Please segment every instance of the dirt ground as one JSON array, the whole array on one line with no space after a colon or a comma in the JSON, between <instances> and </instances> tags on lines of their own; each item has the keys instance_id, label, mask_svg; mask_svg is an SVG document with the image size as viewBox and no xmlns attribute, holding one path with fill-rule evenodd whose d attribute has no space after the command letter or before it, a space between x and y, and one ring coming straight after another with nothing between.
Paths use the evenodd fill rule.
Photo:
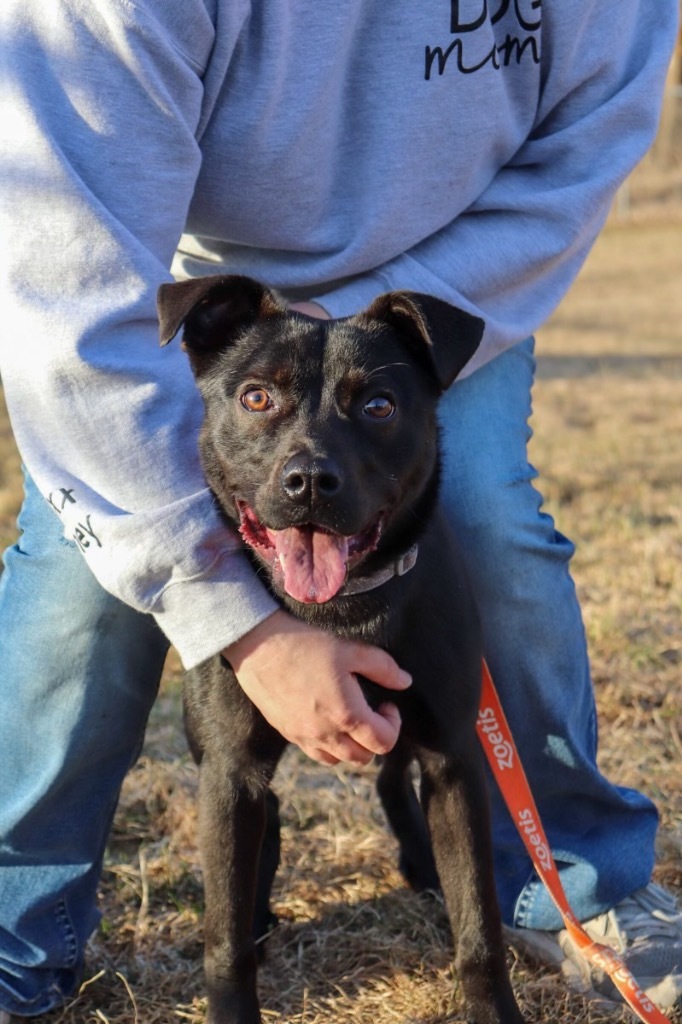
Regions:
<instances>
[{"instance_id":1,"label":"dirt ground","mask_svg":"<svg viewBox=\"0 0 682 1024\"><path fill-rule=\"evenodd\" d=\"M662 812L656 877L679 895L682 890L682 420L682 223L660 215L644 222L614 220L603 234L574 289L538 338L539 363L534 399L532 459L540 471L539 485L559 529L578 542L574 568L589 639L601 730L601 764L612 780L644 789ZM438 903L408 893L394 867L394 851L373 793L373 771L324 770L291 750L277 778L284 819L284 849L275 902L282 923L270 940L260 982L265 1020L273 1024L393 1024L397 1019L422 1024L460 1020L450 968L448 932ZM150 723L144 754L125 785L101 884L102 927L91 943L83 990L63 1012L44 1018L45 1023L165 1024L203 1021L201 967L201 878L194 840L196 776L185 749L179 718L179 667L171 654L161 694ZM609 1014L568 991L557 973L536 968L509 952L513 983L529 1022L568 1024L626 1019L626 1011ZM0 419L0 535L5 542L15 537L14 517L19 503L18 462L4 414Z\"/></svg>"}]
</instances>

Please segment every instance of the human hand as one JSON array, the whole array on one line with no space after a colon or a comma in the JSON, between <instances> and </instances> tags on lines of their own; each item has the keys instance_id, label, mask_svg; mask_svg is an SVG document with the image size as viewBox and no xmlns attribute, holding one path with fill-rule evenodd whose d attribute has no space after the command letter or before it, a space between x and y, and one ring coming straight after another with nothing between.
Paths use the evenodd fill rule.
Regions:
<instances>
[{"instance_id":1,"label":"human hand","mask_svg":"<svg viewBox=\"0 0 682 1024\"><path fill-rule=\"evenodd\" d=\"M375 711L366 703L356 673L390 690L404 690L412 680L384 650L362 643L344 640L299 620L280 609L223 652L233 668L243 690L273 727L313 759L325 764L335 764L340 761L367 764L375 754L385 753L393 747L399 735L400 717L396 706L388 701Z\"/></svg>"}]
</instances>

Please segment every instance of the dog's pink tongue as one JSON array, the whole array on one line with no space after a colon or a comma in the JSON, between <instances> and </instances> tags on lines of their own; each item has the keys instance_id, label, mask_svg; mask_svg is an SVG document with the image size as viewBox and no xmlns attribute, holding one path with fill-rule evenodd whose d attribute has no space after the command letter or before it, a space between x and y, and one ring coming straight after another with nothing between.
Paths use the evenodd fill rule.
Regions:
<instances>
[{"instance_id":1,"label":"dog's pink tongue","mask_svg":"<svg viewBox=\"0 0 682 1024\"><path fill-rule=\"evenodd\" d=\"M284 587L287 593L296 600L305 603L323 603L334 597L345 581L348 552L348 540L341 536L308 527L293 527L280 531L268 531L269 538L275 547L284 578Z\"/></svg>"}]
</instances>

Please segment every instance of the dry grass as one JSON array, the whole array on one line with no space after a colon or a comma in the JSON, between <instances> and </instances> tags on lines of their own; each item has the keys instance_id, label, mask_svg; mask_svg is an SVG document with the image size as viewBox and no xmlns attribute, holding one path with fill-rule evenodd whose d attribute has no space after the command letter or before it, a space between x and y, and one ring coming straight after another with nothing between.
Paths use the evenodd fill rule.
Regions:
<instances>
[{"instance_id":1,"label":"dry grass","mask_svg":"<svg viewBox=\"0 0 682 1024\"><path fill-rule=\"evenodd\" d=\"M601 762L612 779L642 788L656 800L663 816L656 876L673 890L682 891L681 693L682 509L682 240L680 229L658 220L653 224L611 226L601 239L574 291L542 334L535 402L533 457L539 467L549 510L579 545L574 567L588 627L602 731ZM388 838L373 792L373 773L318 768L290 750L277 778L284 821L283 865L277 881L276 908L282 923L270 940L260 982L265 1021L271 1024L317 1024L332 1019L341 1024L459 1021L450 967L447 925L439 903L407 892L395 870L393 841ZM91 944L85 983L76 1001L48 1020L62 1024L164 1024L203 1021L201 958L201 876L194 841L196 774L186 754L179 719L179 668L171 656L161 696L151 719L144 755L126 781L101 884L102 928ZM576 1023L627 1020L625 1011L610 1015L570 993L552 971L540 971L509 954L514 985L529 1022ZM5 422L0 419L0 530L9 538L18 500L17 461Z\"/></svg>"}]
</instances>

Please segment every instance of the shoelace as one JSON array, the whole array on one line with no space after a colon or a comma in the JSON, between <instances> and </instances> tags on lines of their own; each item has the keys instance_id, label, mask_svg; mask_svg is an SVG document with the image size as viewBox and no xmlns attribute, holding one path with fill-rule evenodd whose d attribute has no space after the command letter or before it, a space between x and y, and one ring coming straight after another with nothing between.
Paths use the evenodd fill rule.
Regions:
<instances>
[{"instance_id":1,"label":"shoelace","mask_svg":"<svg viewBox=\"0 0 682 1024\"><path fill-rule=\"evenodd\" d=\"M623 901L606 915L607 923L602 935L616 937L621 950L646 943L654 938L673 939L677 938L682 942L682 914L678 910L672 897L658 886L651 885L646 889L642 890Z\"/></svg>"}]
</instances>

